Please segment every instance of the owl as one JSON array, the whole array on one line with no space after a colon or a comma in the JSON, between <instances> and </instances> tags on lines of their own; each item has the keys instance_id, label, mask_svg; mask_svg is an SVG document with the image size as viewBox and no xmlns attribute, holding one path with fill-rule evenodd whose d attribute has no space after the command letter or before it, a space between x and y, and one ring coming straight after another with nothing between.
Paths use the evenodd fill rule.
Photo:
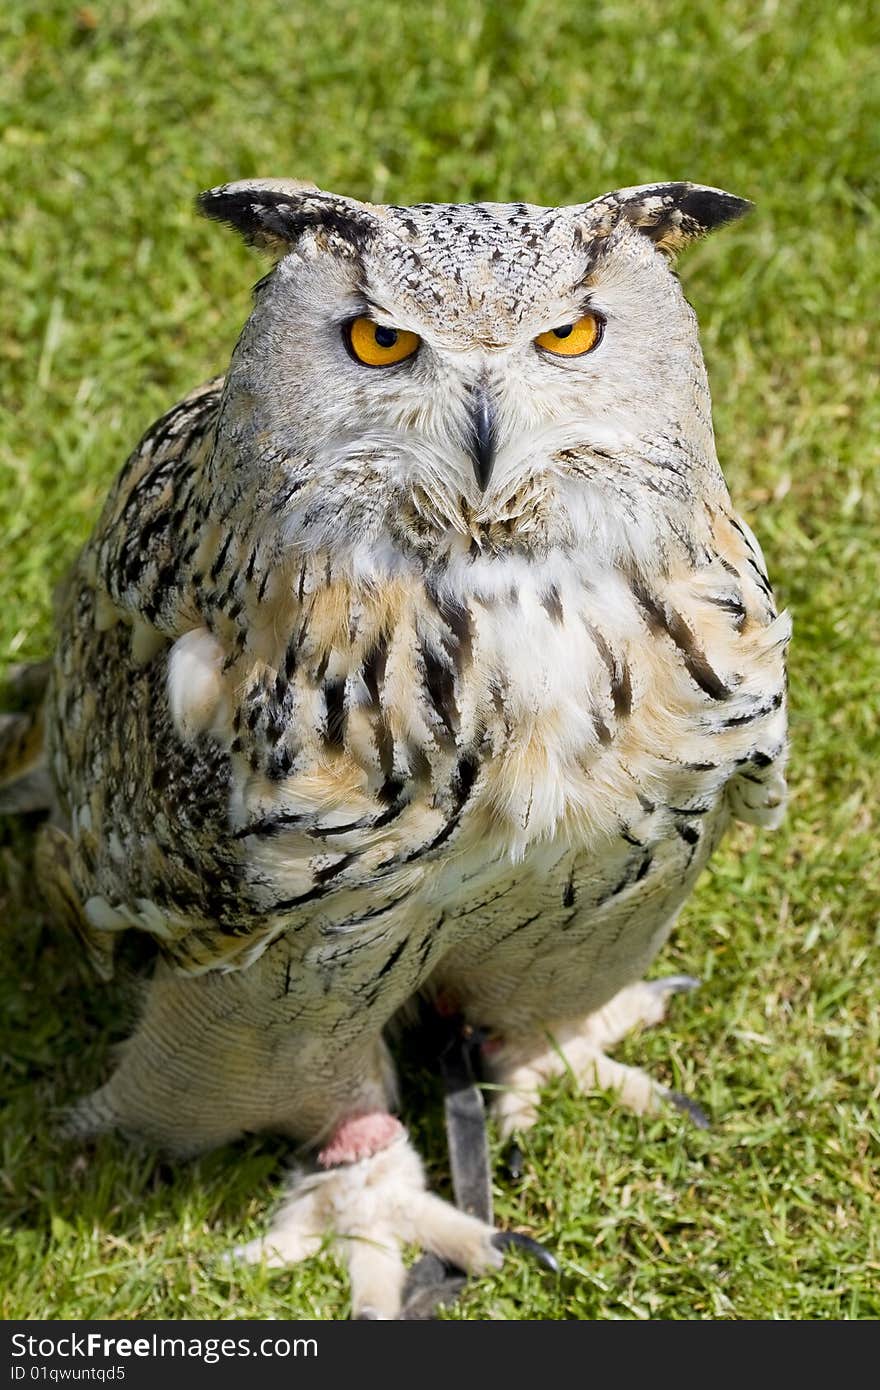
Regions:
<instances>
[{"instance_id":1,"label":"owl","mask_svg":"<svg viewBox=\"0 0 880 1390\"><path fill-rule=\"evenodd\" d=\"M718 463L697 324L670 263L690 241L743 214L750 204L718 189L682 182L629 188L562 209L516 204L376 206L287 180L232 182L201 195L201 210L273 255L225 374L193 392L148 431L125 465L60 600L55 653L39 729L18 737L32 784L42 756L58 805L38 844L39 873L48 898L106 976L119 933L133 929L155 938L157 958L138 1022L110 1079L74 1112L81 1133L115 1128L190 1153L260 1130L286 1135L304 1156L268 1234L238 1252L241 1258L295 1263L333 1237L347 1259L354 1316L398 1318L406 1302L403 1247L413 1244L474 1275L502 1262L506 1241L475 1202L465 1211L431 1193L398 1108L388 1032L419 1004L479 1056L504 1137L533 1124L542 1084L564 1069L642 1114L676 1103L702 1122L698 1107L608 1052L633 1027L657 1023L688 978L643 979L731 819L777 825L785 800L787 615L777 615L759 544L732 507Z\"/></svg>"}]
</instances>

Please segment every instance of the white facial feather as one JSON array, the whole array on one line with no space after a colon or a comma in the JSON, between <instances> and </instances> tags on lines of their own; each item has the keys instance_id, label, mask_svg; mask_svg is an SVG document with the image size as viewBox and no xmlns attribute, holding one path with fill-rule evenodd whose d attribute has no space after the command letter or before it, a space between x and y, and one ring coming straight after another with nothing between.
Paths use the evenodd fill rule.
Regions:
<instances>
[{"instance_id":1,"label":"white facial feather","mask_svg":"<svg viewBox=\"0 0 880 1390\"><path fill-rule=\"evenodd\" d=\"M279 531L285 544L304 554L327 547L338 565L363 567L363 545L372 547L376 576L393 572L414 553L422 567L457 553L463 541L504 561L516 550L547 554L553 547L592 553L599 567L629 561L641 568L665 564L677 536L699 537L705 497L724 495L712 437L708 391L694 317L663 255L625 216L610 224L603 199L585 209L481 208L379 210L376 233L356 247L322 230L307 229L264 284L236 352L226 385L223 450L252 471L287 458L294 483ZM387 369L361 365L345 348L344 325L359 315L420 335L417 354ZM605 331L596 348L581 358L554 357L535 346L536 335L580 317L587 308L601 316ZM496 462L487 487L480 489L470 451L474 390L482 390L492 406Z\"/></svg>"}]
</instances>

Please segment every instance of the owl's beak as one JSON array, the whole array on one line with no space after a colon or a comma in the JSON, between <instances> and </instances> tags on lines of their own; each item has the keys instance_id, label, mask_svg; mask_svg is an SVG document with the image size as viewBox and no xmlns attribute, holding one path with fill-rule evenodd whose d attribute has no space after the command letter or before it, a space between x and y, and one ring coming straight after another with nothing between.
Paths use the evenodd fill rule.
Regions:
<instances>
[{"instance_id":1,"label":"owl's beak","mask_svg":"<svg viewBox=\"0 0 880 1390\"><path fill-rule=\"evenodd\" d=\"M473 387L470 412L471 436L469 443L469 451L474 467L476 479L481 490L485 491L491 477L495 457L496 429L495 416L491 399L485 386L481 383Z\"/></svg>"}]
</instances>

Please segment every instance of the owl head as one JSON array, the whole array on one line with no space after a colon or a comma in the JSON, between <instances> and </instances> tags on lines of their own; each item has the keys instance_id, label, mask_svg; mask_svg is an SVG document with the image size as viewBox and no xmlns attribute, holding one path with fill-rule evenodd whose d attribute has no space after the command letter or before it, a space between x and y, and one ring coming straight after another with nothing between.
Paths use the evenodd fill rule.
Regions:
<instances>
[{"instance_id":1,"label":"owl head","mask_svg":"<svg viewBox=\"0 0 880 1390\"><path fill-rule=\"evenodd\" d=\"M237 345L227 379L218 448L240 483L249 480L290 546L394 564L416 555L422 563L544 555L552 548L590 549L612 562L628 556L639 562L697 528L706 496L723 489L713 444L709 396L695 318L670 263L686 244L747 211L751 204L718 189L682 182L623 189L572 207L547 208L518 203L371 205L295 182L269 180L228 184L201 195L201 209L276 255L275 269L257 285L254 309Z\"/></svg>"}]
</instances>

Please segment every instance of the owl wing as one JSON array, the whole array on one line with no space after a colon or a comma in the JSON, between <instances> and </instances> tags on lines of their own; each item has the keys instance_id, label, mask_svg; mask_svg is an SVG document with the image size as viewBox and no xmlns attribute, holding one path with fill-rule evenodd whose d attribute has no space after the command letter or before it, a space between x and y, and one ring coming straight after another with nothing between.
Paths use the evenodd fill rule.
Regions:
<instances>
[{"instance_id":1,"label":"owl wing","mask_svg":"<svg viewBox=\"0 0 880 1390\"><path fill-rule=\"evenodd\" d=\"M53 596L57 619L74 600L83 577L96 592L97 625L107 629L124 615L132 624L134 653L146 656L156 649L156 623L175 633L192 625L185 622L187 545L181 545L181 531L193 479L211 449L224 379L218 378L192 392L152 425L129 457L112 490L93 540L72 571L61 580ZM46 809L54 805L54 794L45 764L44 701L52 663L46 662L11 673L4 696L14 709L0 714L0 807L11 812Z\"/></svg>"},{"instance_id":2,"label":"owl wing","mask_svg":"<svg viewBox=\"0 0 880 1390\"><path fill-rule=\"evenodd\" d=\"M778 614L761 547L745 520L729 510L714 517L715 563L704 576L703 602L715 607L722 622L726 620L738 633L734 648L740 683L734 706L725 716L731 742L736 744L733 773L726 786L726 800L735 819L771 828L780 824L784 816L787 791L785 768L787 756L787 680L785 652L792 630L788 613Z\"/></svg>"},{"instance_id":3,"label":"owl wing","mask_svg":"<svg viewBox=\"0 0 880 1390\"><path fill-rule=\"evenodd\" d=\"M411 770L393 765L391 735L383 719L387 631L394 629L410 597L381 595L359 614L357 634L350 632L351 595L324 570L306 574L261 549L265 497L233 497L240 511L216 503L230 477L209 477L222 408L222 378L197 389L150 428L123 467L66 593L51 717L65 804L73 824L44 859L53 879L80 903L81 931L107 955L106 942L130 926L148 932L180 970L246 967L283 929L309 924L318 903L332 894L342 921L402 905L419 873L415 861L439 846L455 826L474 777L451 753L448 795L410 798ZM355 699L345 715L348 748L341 747L342 683L327 665L333 647L348 643L361 663ZM455 616L436 611L444 654L456 646ZM298 780L287 776L304 745L310 775ZM284 478L272 476L270 507L283 495ZM248 793L230 797L235 768ZM447 670L433 678L441 694L452 679ZM80 812L86 788L91 798L85 818ZM90 718L68 717L89 706ZM286 625L276 620L283 599Z\"/></svg>"},{"instance_id":4,"label":"owl wing","mask_svg":"<svg viewBox=\"0 0 880 1390\"><path fill-rule=\"evenodd\" d=\"M175 637L198 622L191 591L193 560L198 549L197 528L202 520L196 490L200 473L211 457L219 415L224 378L218 377L191 392L149 428L129 457L108 498L87 555L99 596L98 620L109 626L122 614L134 624L133 646L151 647L150 630Z\"/></svg>"}]
</instances>

